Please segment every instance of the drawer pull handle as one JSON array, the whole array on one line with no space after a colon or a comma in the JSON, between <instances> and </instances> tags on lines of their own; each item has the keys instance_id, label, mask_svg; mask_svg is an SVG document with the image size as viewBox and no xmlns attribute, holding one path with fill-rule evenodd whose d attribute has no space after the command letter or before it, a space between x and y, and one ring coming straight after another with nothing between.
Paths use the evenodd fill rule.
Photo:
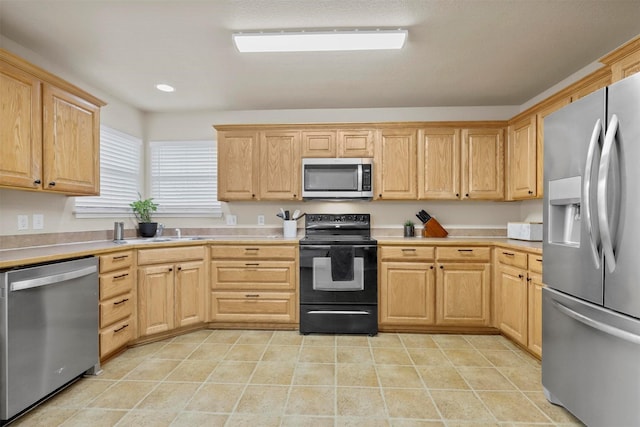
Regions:
<instances>
[{"instance_id":1,"label":"drawer pull handle","mask_svg":"<svg viewBox=\"0 0 640 427\"><path fill-rule=\"evenodd\" d=\"M458 249L458 252L473 252L473 250L471 249Z\"/></svg>"},{"instance_id":2,"label":"drawer pull handle","mask_svg":"<svg viewBox=\"0 0 640 427\"><path fill-rule=\"evenodd\" d=\"M257 263L245 263L245 266L258 266L261 264Z\"/></svg>"},{"instance_id":3,"label":"drawer pull handle","mask_svg":"<svg viewBox=\"0 0 640 427\"><path fill-rule=\"evenodd\" d=\"M129 255L123 255L121 256L115 256L111 259L114 261L118 261L123 260L129 257L127 256Z\"/></svg>"},{"instance_id":4,"label":"drawer pull handle","mask_svg":"<svg viewBox=\"0 0 640 427\"><path fill-rule=\"evenodd\" d=\"M516 254L507 252L503 252L502 251L503 255L508 256L516 256L514 255Z\"/></svg>"},{"instance_id":5,"label":"drawer pull handle","mask_svg":"<svg viewBox=\"0 0 640 427\"><path fill-rule=\"evenodd\" d=\"M404 252L414 252L417 250L414 248L402 248L401 250Z\"/></svg>"},{"instance_id":6,"label":"drawer pull handle","mask_svg":"<svg viewBox=\"0 0 640 427\"><path fill-rule=\"evenodd\" d=\"M127 273L125 273L120 275L114 276L113 277L114 280L118 280L126 278L129 274Z\"/></svg>"},{"instance_id":7,"label":"drawer pull handle","mask_svg":"<svg viewBox=\"0 0 640 427\"><path fill-rule=\"evenodd\" d=\"M537 263L538 262L542 262L543 261L542 258L536 258Z\"/></svg>"},{"instance_id":8,"label":"drawer pull handle","mask_svg":"<svg viewBox=\"0 0 640 427\"><path fill-rule=\"evenodd\" d=\"M114 302L114 305L119 305L124 303L128 301L130 299L126 298L122 300L117 302Z\"/></svg>"},{"instance_id":9,"label":"drawer pull handle","mask_svg":"<svg viewBox=\"0 0 640 427\"><path fill-rule=\"evenodd\" d=\"M123 327L118 328L113 331L115 333L119 332L123 330L129 326L129 324L126 324L122 326Z\"/></svg>"},{"instance_id":10,"label":"drawer pull handle","mask_svg":"<svg viewBox=\"0 0 640 427\"><path fill-rule=\"evenodd\" d=\"M260 249L258 248L253 248L249 247L244 249L246 250L244 251L257 251Z\"/></svg>"},{"instance_id":11,"label":"drawer pull handle","mask_svg":"<svg viewBox=\"0 0 640 427\"><path fill-rule=\"evenodd\" d=\"M250 298L257 298L261 295L257 294L246 294L245 297Z\"/></svg>"}]
</instances>

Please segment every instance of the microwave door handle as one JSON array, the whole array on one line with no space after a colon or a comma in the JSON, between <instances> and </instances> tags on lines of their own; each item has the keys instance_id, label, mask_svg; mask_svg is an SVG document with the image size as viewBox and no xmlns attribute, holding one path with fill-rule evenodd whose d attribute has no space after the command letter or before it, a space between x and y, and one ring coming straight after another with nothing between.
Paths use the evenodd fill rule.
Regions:
<instances>
[{"instance_id":1,"label":"microwave door handle","mask_svg":"<svg viewBox=\"0 0 640 427\"><path fill-rule=\"evenodd\" d=\"M362 191L363 185L363 166L364 165L360 164L358 165L357 166L357 191Z\"/></svg>"}]
</instances>

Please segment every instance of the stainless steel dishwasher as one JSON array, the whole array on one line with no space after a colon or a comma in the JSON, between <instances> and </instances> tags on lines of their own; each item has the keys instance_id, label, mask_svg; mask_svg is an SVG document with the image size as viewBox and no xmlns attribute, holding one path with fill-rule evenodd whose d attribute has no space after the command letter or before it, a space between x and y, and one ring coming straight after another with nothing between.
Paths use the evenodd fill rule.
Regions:
<instances>
[{"instance_id":1,"label":"stainless steel dishwasher","mask_svg":"<svg viewBox=\"0 0 640 427\"><path fill-rule=\"evenodd\" d=\"M94 257L85 258L9 270L0 272L0 421L9 420L86 372L92 374L99 372L98 327L98 260Z\"/></svg>"}]
</instances>

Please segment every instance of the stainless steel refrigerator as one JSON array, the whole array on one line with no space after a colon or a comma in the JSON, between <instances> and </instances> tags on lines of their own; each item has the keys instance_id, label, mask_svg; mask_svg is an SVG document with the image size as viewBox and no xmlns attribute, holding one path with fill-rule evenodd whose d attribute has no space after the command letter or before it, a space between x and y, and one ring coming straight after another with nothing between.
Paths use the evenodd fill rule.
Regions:
<instances>
[{"instance_id":1,"label":"stainless steel refrigerator","mask_svg":"<svg viewBox=\"0 0 640 427\"><path fill-rule=\"evenodd\" d=\"M640 73L613 84L573 103L547 117L544 123L544 172L545 194L544 198L543 281L547 286L543 291L543 328L542 381L547 398L552 402L563 406L588 426L640 426Z\"/></svg>"}]
</instances>

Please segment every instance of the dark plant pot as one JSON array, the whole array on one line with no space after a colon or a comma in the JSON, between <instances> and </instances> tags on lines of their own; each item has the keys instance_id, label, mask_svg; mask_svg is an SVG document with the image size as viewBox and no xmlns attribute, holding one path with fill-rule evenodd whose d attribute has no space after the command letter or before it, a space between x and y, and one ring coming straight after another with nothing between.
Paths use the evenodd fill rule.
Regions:
<instances>
[{"instance_id":1,"label":"dark plant pot","mask_svg":"<svg viewBox=\"0 0 640 427\"><path fill-rule=\"evenodd\" d=\"M139 233L141 237L154 237L156 233L158 224L157 222L153 222L149 223L139 223Z\"/></svg>"},{"instance_id":2,"label":"dark plant pot","mask_svg":"<svg viewBox=\"0 0 640 427\"><path fill-rule=\"evenodd\" d=\"M404 228L404 237L414 237L415 235L415 228L413 225L409 226L405 225Z\"/></svg>"}]
</instances>

